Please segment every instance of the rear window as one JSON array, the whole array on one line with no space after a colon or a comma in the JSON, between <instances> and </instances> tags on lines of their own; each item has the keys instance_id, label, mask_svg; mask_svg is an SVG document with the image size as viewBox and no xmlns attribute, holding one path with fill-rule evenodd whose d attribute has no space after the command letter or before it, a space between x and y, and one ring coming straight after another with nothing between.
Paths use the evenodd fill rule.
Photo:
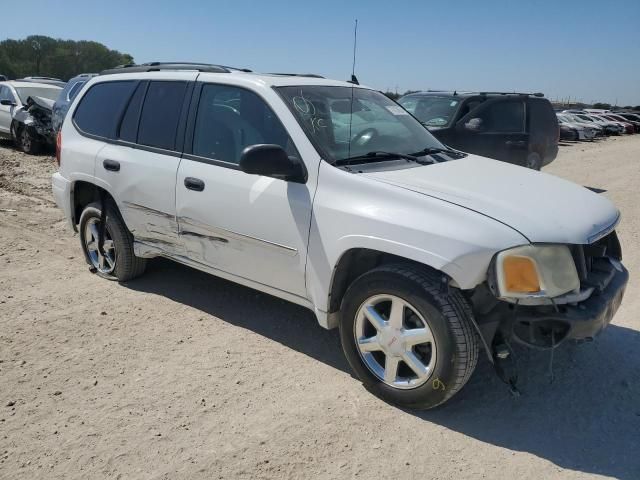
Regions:
<instances>
[{"instance_id":1,"label":"rear window","mask_svg":"<svg viewBox=\"0 0 640 480\"><path fill-rule=\"evenodd\" d=\"M74 84L69 91L67 95L68 101L72 101L79 92L82 87L86 82L84 81L79 81Z\"/></svg>"},{"instance_id":2,"label":"rear window","mask_svg":"<svg viewBox=\"0 0 640 480\"><path fill-rule=\"evenodd\" d=\"M111 139L116 138L117 128L127 103L137 84L137 81L115 81L96 84L82 97L73 117L76 126L85 133Z\"/></svg>"},{"instance_id":3,"label":"rear window","mask_svg":"<svg viewBox=\"0 0 640 480\"><path fill-rule=\"evenodd\" d=\"M170 150L175 150L176 135L182 107L187 86L187 82L167 81L155 81L150 83L143 105L138 132L138 144Z\"/></svg>"}]
</instances>

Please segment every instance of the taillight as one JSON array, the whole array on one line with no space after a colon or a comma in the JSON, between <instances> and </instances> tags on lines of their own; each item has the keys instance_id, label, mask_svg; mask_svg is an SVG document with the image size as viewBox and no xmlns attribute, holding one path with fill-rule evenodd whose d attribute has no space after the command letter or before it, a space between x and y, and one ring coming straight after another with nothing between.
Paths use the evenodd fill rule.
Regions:
<instances>
[{"instance_id":1,"label":"taillight","mask_svg":"<svg viewBox=\"0 0 640 480\"><path fill-rule=\"evenodd\" d=\"M56 139L56 162L59 167L61 164L61 150L62 136L61 131L58 131Z\"/></svg>"}]
</instances>

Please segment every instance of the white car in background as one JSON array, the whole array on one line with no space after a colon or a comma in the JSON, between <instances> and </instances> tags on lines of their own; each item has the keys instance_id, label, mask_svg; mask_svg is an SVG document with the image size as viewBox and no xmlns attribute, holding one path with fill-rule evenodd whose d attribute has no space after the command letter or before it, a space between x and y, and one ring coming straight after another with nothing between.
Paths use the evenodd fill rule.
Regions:
<instances>
[{"instance_id":1,"label":"white car in background","mask_svg":"<svg viewBox=\"0 0 640 480\"><path fill-rule=\"evenodd\" d=\"M164 257L307 307L325 329L337 327L347 360L368 389L388 401L405 407L430 408L445 402L464 386L475 368L481 347L503 380L513 386L514 379L505 375L504 362L513 362L511 342L550 351L568 339L593 339L611 320L621 302L628 279L615 229L621 214L607 198L553 175L450 149L438 141L418 120L379 91L355 84L304 75L260 74L214 65L152 63L109 70L90 80L72 103L57 138L59 171L52 176L54 197L76 232L90 270L103 278L127 283L143 273L148 258ZM291 365L291 375L304 375L301 365ZM108 301L119 302L116 293Z\"/></svg>"},{"instance_id":2,"label":"white car in background","mask_svg":"<svg viewBox=\"0 0 640 480\"><path fill-rule=\"evenodd\" d=\"M8 81L0 82L0 137L11 139L27 153L37 153L43 145L52 144L53 140L50 129L50 121L51 109L62 88L49 83L38 83L34 81L28 80L26 81ZM36 106L33 108L38 110L41 115L36 118L27 111L35 102Z\"/></svg>"},{"instance_id":3,"label":"white car in background","mask_svg":"<svg viewBox=\"0 0 640 480\"><path fill-rule=\"evenodd\" d=\"M596 129L588 127L582 124L577 123L573 121L565 115L561 114L556 114L557 117L560 124L567 127L573 131L575 135L575 140L590 140L594 138L596 134Z\"/></svg>"},{"instance_id":4,"label":"white car in background","mask_svg":"<svg viewBox=\"0 0 640 480\"><path fill-rule=\"evenodd\" d=\"M561 113L562 116L572 123L582 126L586 128L592 129L594 133L594 136L600 136L605 135L605 130L603 126L590 121L579 118L576 114L572 113Z\"/></svg>"},{"instance_id":5,"label":"white car in background","mask_svg":"<svg viewBox=\"0 0 640 480\"><path fill-rule=\"evenodd\" d=\"M620 124L597 116L593 114L580 113L576 113L575 116L585 121L594 123L603 127L608 134L613 135L619 135L624 133L624 127Z\"/></svg>"}]
</instances>

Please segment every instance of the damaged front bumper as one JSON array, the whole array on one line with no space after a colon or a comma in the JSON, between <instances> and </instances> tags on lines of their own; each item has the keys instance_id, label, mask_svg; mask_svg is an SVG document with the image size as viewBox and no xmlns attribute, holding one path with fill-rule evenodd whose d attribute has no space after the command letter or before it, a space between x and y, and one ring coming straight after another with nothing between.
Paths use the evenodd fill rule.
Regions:
<instances>
[{"instance_id":1,"label":"damaged front bumper","mask_svg":"<svg viewBox=\"0 0 640 480\"><path fill-rule=\"evenodd\" d=\"M554 347L566 340L591 340L610 323L621 303L629 277L628 271L620 263L612 265L611 274L605 289L597 291L584 301L575 304L557 305L552 305L541 307L524 307L516 308L512 314L514 318L511 326L513 339L528 346L543 348Z\"/></svg>"},{"instance_id":2,"label":"damaged front bumper","mask_svg":"<svg viewBox=\"0 0 640 480\"><path fill-rule=\"evenodd\" d=\"M607 326L620 306L630 274L621 263L621 248L616 232L613 231L587 245L569 245L580 281L580 289L555 298L547 298L543 305L529 305L502 301L494 295L488 285L484 284L475 290L470 296L479 332L491 359L495 354L497 345L508 344L513 341L529 347L544 349L554 348L566 340L591 340Z\"/></svg>"}]
</instances>

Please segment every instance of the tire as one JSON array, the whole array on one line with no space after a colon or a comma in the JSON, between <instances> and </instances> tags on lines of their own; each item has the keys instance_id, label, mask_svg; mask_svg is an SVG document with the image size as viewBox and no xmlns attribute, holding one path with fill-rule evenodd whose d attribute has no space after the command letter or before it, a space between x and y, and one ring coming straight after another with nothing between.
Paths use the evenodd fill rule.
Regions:
<instances>
[{"instance_id":1,"label":"tire","mask_svg":"<svg viewBox=\"0 0 640 480\"><path fill-rule=\"evenodd\" d=\"M352 283L346 293L341 306L340 333L342 346L349 364L368 390L384 400L402 407L417 409L429 409L446 402L466 384L477 364L479 344L473 325L473 316L470 306L459 291L453 288L447 293L442 292L441 274L412 266L398 264L382 266L363 274ZM430 332L432 341L407 347L407 335L413 328L420 328L428 338ZM383 328L371 327L372 323L367 317L375 303L374 310L381 312L388 308L390 313L380 315L384 321ZM422 379L410 365L417 358L427 372ZM391 314L397 298L403 306L400 316ZM401 330L391 329L395 318L400 318ZM387 380L388 365L397 365ZM366 349L384 348L384 351L365 351L360 345L364 345ZM384 364L383 372L378 368Z\"/></svg>"},{"instance_id":2,"label":"tire","mask_svg":"<svg viewBox=\"0 0 640 480\"><path fill-rule=\"evenodd\" d=\"M83 211L80 218L79 228L81 245L85 258L96 274L106 279L124 282L136 278L144 272L146 265L146 259L135 257L133 247L133 238L112 201L106 201L106 219L105 244L103 249L105 256L101 256L97 250L97 241L101 220L101 206L97 202L89 204Z\"/></svg>"},{"instance_id":3,"label":"tire","mask_svg":"<svg viewBox=\"0 0 640 480\"><path fill-rule=\"evenodd\" d=\"M24 152L28 154L35 155L39 153L42 149L42 145L34 136L27 127L23 127L17 130L18 134L17 138L20 149Z\"/></svg>"},{"instance_id":4,"label":"tire","mask_svg":"<svg viewBox=\"0 0 640 480\"><path fill-rule=\"evenodd\" d=\"M528 168L535 170L540 170L542 166L542 160L539 154L535 152L532 152L527 155L525 166Z\"/></svg>"}]
</instances>

